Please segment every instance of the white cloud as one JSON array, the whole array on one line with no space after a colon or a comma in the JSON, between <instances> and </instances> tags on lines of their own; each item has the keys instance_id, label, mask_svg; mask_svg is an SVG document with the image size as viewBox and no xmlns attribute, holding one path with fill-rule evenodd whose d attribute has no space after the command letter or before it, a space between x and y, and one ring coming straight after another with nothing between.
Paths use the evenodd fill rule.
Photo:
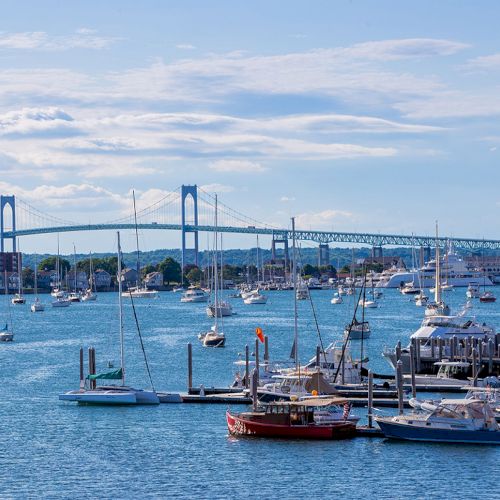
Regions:
<instances>
[{"instance_id":1,"label":"white cloud","mask_svg":"<svg viewBox=\"0 0 500 500\"><path fill-rule=\"evenodd\" d=\"M250 161L242 160L220 160L210 163L209 168L215 171L225 173L263 173L266 169L259 163Z\"/></svg>"},{"instance_id":2,"label":"white cloud","mask_svg":"<svg viewBox=\"0 0 500 500\"><path fill-rule=\"evenodd\" d=\"M339 210L328 209L320 212L308 212L302 213L296 216L296 225L298 229L313 227L319 229L331 229L336 221L344 221L347 219L352 219L353 215L351 212Z\"/></svg>"},{"instance_id":3,"label":"white cloud","mask_svg":"<svg viewBox=\"0 0 500 500\"><path fill-rule=\"evenodd\" d=\"M46 108L22 108L21 110L11 111L0 115L0 135L11 134L30 134L51 131L64 130L69 131L73 126L73 118L62 109L55 107L48 107Z\"/></svg>"},{"instance_id":4,"label":"white cloud","mask_svg":"<svg viewBox=\"0 0 500 500\"><path fill-rule=\"evenodd\" d=\"M500 53L495 53L497 54L493 54L485 56L481 56L471 59L466 63L465 68L473 69L486 70L493 70L500 69Z\"/></svg>"},{"instance_id":5,"label":"white cloud","mask_svg":"<svg viewBox=\"0 0 500 500\"><path fill-rule=\"evenodd\" d=\"M227 193L232 192L234 191L234 187L217 183L211 183L213 184L208 184L199 186L200 189L208 193Z\"/></svg>"},{"instance_id":6,"label":"white cloud","mask_svg":"<svg viewBox=\"0 0 500 500\"><path fill-rule=\"evenodd\" d=\"M117 38L105 37L96 35L94 30L82 28L70 35L50 35L45 32L41 32L0 33L0 49L36 50L57 51L69 50L74 48L95 49L101 49L106 48L118 40Z\"/></svg>"},{"instance_id":7,"label":"white cloud","mask_svg":"<svg viewBox=\"0 0 500 500\"><path fill-rule=\"evenodd\" d=\"M189 44L178 44L177 43L176 48L183 50L193 50L197 48L193 45Z\"/></svg>"},{"instance_id":8,"label":"white cloud","mask_svg":"<svg viewBox=\"0 0 500 500\"><path fill-rule=\"evenodd\" d=\"M294 201L297 199L294 197L282 196L280 199L281 202L289 202Z\"/></svg>"}]
</instances>

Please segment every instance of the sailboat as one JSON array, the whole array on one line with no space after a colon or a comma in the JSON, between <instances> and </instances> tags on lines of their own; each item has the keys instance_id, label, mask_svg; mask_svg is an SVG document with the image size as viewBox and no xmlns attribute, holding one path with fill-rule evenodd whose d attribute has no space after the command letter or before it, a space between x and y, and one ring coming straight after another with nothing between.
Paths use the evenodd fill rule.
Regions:
<instances>
[{"instance_id":1,"label":"sailboat","mask_svg":"<svg viewBox=\"0 0 500 500\"><path fill-rule=\"evenodd\" d=\"M97 299L96 286L94 273L93 268L92 255L90 252L89 261L89 286L85 293L82 297L82 301L96 301Z\"/></svg>"},{"instance_id":2,"label":"sailboat","mask_svg":"<svg viewBox=\"0 0 500 500\"><path fill-rule=\"evenodd\" d=\"M219 329L219 318L222 318L223 314L216 314L219 310L220 294L219 281L218 283L219 275L217 268L218 233L217 230L218 223L217 214L218 207L217 206L217 194L215 197L215 219L214 227L215 225L214 250L214 300L213 304L214 310L214 324L208 332L199 333L198 338L204 347L224 347L225 343L225 336L222 330Z\"/></svg>"},{"instance_id":3,"label":"sailboat","mask_svg":"<svg viewBox=\"0 0 500 500\"><path fill-rule=\"evenodd\" d=\"M223 286L223 275L222 252L222 234L221 237L220 276L220 282L216 279L218 275L218 266L217 245L213 254L213 271L214 281L213 294L214 300L207 305L206 312L209 317L215 317L216 315L219 317L225 316L223 317L231 316L233 313L231 304L228 301L222 300L221 293ZM217 226L215 226L215 239L218 239L217 230ZM211 290L212 293L212 286L210 286Z\"/></svg>"},{"instance_id":4,"label":"sailboat","mask_svg":"<svg viewBox=\"0 0 500 500\"><path fill-rule=\"evenodd\" d=\"M492 291L487 291L486 288L486 270L484 266L483 267L483 292L479 297L480 302L483 303L492 303L496 301L496 298ZM483 254L484 255L484 251Z\"/></svg>"},{"instance_id":5,"label":"sailboat","mask_svg":"<svg viewBox=\"0 0 500 500\"><path fill-rule=\"evenodd\" d=\"M436 221L436 259L435 277L434 298L434 302L427 304L425 312L425 316L450 316L450 310L449 306L445 304L441 297L441 279L440 256L440 251L438 239L438 225Z\"/></svg>"},{"instance_id":6,"label":"sailboat","mask_svg":"<svg viewBox=\"0 0 500 500\"><path fill-rule=\"evenodd\" d=\"M31 305L30 308L32 312L40 312L44 311L45 307L45 306L40 300L38 296L37 282L38 280L37 276L38 272L37 265L36 257L35 259L34 280L34 291L35 297L34 301Z\"/></svg>"},{"instance_id":7,"label":"sailboat","mask_svg":"<svg viewBox=\"0 0 500 500\"><path fill-rule=\"evenodd\" d=\"M137 217L135 195L135 191L133 191L133 201L134 213L135 229L136 241L137 263L137 281L135 287L129 287L127 292L122 293L124 297L135 298L142 298L157 299L159 294L157 290L148 289L146 285L141 283L140 272L141 274L138 232ZM121 281L121 276L119 278Z\"/></svg>"},{"instance_id":8,"label":"sailboat","mask_svg":"<svg viewBox=\"0 0 500 500\"><path fill-rule=\"evenodd\" d=\"M26 300L22 293L22 268L21 266L18 270L18 291L11 300L12 304L17 305L21 305L25 304ZM18 266L20 262L21 264L21 257L20 252L18 252L17 256Z\"/></svg>"},{"instance_id":9,"label":"sailboat","mask_svg":"<svg viewBox=\"0 0 500 500\"><path fill-rule=\"evenodd\" d=\"M353 296L354 310L353 318L350 323L345 326L344 331L344 338L347 340L363 340L370 337L371 333L369 322L364 319L364 313L366 305L369 301L366 300L366 274L356 305L355 296ZM362 306L362 321L358 321L356 317L357 306Z\"/></svg>"},{"instance_id":10,"label":"sailboat","mask_svg":"<svg viewBox=\"0 0 500 500\"><path fill-rule=\"evenodd\" d=\"M12 318L10 314L9 313L9 318L11 321L11 325L10 329L7 320L4 327L0 329L0 341L6 342L9 341L13 341L14 337L14 335L12 327ZM5 270L4 275L4 286L5 294L7 297L8 293L8 284L7 273ZM8 302L7 300L7 307L9 307Z\"/></svg>"},{"instance_id":11,"label":"sailboat","mask_svg":"<svg viewBox=\"0 0 500 500\"><path fill-rule=\"evenodd\" d=\"M79 291L78 293L77 286L77 276L76 255L76 250L75 245L73 245L74 249L73 267L74 277L73 291L69 293L68 300L71 302L81 302L81 295Z\"/></svg>"},{"instance_id":12,"label":"sailboat","mask_svg":"<svg viewBox=\"0 0 500 500\"><path fill-rule=\"evenodd\" d=\"M59 395L59 399L65 401L73 401L81 404L126 405L159 404L159 399L157 394L154 390L150 391L133 388L125 384L125 372L124 334L123 319L122 290L122 282L118 278L119 294L118 292L119 315L120 355L120 368L110 372L89 374L84 380L83 375L83 351L81 351L80 360L80 389L67 392ZM121 385L107 385L97 386L97 380L121 380ZM120 235L118 231L117 235L118 243L118 276L121 277L121 258Z\"/></svg>"}]
</instances>

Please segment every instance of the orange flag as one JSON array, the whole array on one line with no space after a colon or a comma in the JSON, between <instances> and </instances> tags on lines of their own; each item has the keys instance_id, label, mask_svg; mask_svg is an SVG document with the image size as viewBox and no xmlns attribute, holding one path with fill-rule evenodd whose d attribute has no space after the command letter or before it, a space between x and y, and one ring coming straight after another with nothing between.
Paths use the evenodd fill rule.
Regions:
<instances>
[{"instance_id":1,"label":"orange flag","mask_svg":"<svg viewBox=\"0 0 500 500\"><path fill-rule=\"evenodd\" d=\"M262 329L260 327L256 327L255 332L261 343L264 343L264 335Z\"/></svg>"}]
</instances>

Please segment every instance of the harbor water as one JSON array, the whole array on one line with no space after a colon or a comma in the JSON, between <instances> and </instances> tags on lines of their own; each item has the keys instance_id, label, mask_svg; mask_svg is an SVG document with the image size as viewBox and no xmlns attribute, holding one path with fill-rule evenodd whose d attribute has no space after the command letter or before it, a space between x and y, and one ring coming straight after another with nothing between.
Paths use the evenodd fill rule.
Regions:
<instances>
[{"instance_id":1,"label":"harbor water","mask_svg":"<svg viewBox=\"0 0 500 500\"><path fill-rule=\"evenodd\" d=\"M79 388L79 347L96 347L97 371L119 366L118 306L116 293L100 294L96 303L76 303L67 308L51 308L49 296L42 296L47 310L38 314L29 312L30 295L25 306L8 306L6 297L0 297L1 322L12 315L15 342L0 344L0 498L153 498L157 497L240 498L324 498L338 495L348 498L499 498L500 447L393 442L377 438L359 438L335 442L319 442L231 438L227 432L224 405L176 404L145 407L112 407L82 406L58 401L58 393ZM180 304L180 294L161 292L158 299L134 301L156 390L187 391L187 342L193 343L193 385L224 387L232 382L236 369L233 364L249 345L253 352L257 325L268 335L272 360L287 360L293 341L293 294L289 292L265 292L270 297L266 305L245 306L240 299L231 299L236 314L223 322L227 340L225 349L204 349L197 340L197 334L210 328L212 321L205 314L205 304ZM393 347L399 339L405 345L422 320L424 309L415 307L411 297L400 295L397 290L385 290L379 308L364 311L373 332L363 347L371 368L378 373L392 373L381 355L384 346ZM353 304L346 296L342 305L331 305L332 291L311 291L324 345L342 337L342 330L352 317ZM125 299L125 367L128 384L146 389L149 383L130 305ZM309 301L299 301L299 355L303 362L313 357L319 341ZM500 303L482 304L476 299L470 315L500 329ZM457 289L444 295L455 312L465 301L465 289ZM362 415L364 410L355 408L354 412Z\"/></svg>"}]
</instances>

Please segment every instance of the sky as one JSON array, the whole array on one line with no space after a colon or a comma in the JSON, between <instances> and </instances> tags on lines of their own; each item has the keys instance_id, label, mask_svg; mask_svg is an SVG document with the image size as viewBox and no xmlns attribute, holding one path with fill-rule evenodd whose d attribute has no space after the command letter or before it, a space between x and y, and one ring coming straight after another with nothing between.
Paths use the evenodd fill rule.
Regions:
<instances>
[{"instance_id":1,"label":"sky","mask_svg":"<svg viewBox=\"0 0 500 500\"><path fill-rule=\"evenodd\" d=\"M3 1L0 22L0 194L14 194L22 201L57 218L83 223L112 221L131 213L133 189L140 210L163 198L182 184L196 184L242 214L277 227L288 227L292 214L302 229L408 234L431 234L438 219L442 235L498 239L500 127L500 39L498 35L499 1L295 1L96 1ZM113 250L115 235L110 232L60 234L63 253L76 245L81 252ZM140 234L143 249L179 247L180 235L175 232L148 231ZM21 250L33 252L56 251L56 235L21 238ZM228 236L225 247L255 246L254 236ZM124 250L133 250L133 234L124 235Z\"/></svg>"}]
</instances>

